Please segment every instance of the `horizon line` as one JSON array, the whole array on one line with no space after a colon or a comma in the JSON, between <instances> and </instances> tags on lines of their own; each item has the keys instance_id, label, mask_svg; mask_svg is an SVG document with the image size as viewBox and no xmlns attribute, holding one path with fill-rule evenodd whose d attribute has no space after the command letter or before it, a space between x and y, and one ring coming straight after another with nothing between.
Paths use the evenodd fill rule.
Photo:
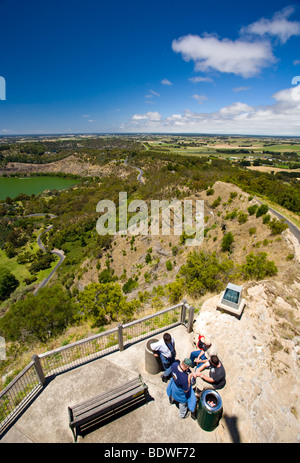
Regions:
<instances>
[{"instance_id":1,"label":"horizon line","mask_svg":"<svg viewBox=\"0 0 300 463\"><path fill-rule=\"evenodd\" d=\"M300 138L300 135L288 135L280 134L276 135L264 134L248 134L226 133L217 133L195 132L189 132L185 133L181 132L74 132L70 133L60 132L55 133L40 133L32 134L26 133L4 134L0 134L0 138L17 137L39 137L62 136L77 136L81 135L86 136L101 136L105 135L110 136L114 135L133 136L147 136L151 135L166 136L207 136L214 137L218 136L247 137L261 137L284 138Z\"/></svg>"}]
</instances>

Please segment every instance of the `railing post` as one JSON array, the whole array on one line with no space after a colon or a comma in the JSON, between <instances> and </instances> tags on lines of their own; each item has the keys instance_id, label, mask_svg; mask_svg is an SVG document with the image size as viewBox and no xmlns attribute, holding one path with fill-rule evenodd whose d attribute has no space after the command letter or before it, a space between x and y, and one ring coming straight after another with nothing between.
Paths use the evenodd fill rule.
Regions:
<instances>
[{"instance_id":1,"label":"railing post","mask_svg":"<svg viewBox=\"0 0 300 463\"><path fill-rule=\"evenodd\" d=\"M120 322L120 324L118 324L118 336L119 350L122 351L124 350L123 339L123 326Z\"/></svg>"},{"instance_id":2,"label":"railing post","mask_svg":"<svg viewBox=\"0 0 300 463\"><path fill-rule=\"evenodd\" d=\"M34 366L38 377L42 385L44 385L46 380L45 379L44 373L42 368L40 360L38 355L34 354L31 358L34 363Z\"/></svg>"},{"instance_id":3,"label":"railing post","mask_svg":"<svg viewBox=\"0 0 300 463\"><path fill-rule=\"evenodd\" d=\"M190 333L193 331L193 327L194 319L195 308L193 306L189 306L188 322L187 327L187 332Z\"/></svg>"},{"instance_id":4,"label":"railing post","mask_svg":"<svg viewBox=\"0 0 300 463\"><path fill-rule=\"evenodd\" d=\"M186 315L187 305L187 301L185 299L182 301L181 316L181 324L185 324Z\"/></svg>"}]
</instances>

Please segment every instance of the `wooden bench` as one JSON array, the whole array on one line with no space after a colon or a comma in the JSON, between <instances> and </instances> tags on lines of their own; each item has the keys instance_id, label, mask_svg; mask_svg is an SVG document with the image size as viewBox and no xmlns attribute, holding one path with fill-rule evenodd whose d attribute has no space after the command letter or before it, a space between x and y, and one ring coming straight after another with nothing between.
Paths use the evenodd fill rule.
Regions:
<instances>
[{"instance_id":1,"label":"wooden bench","mask_svg":"<svg viewBox=\"0 0 300 463\"><path fill-rule=\"evenodd\" d=\"M75 443L77 441L77 437L81 432L98 423L127 410L131 407L137 405L143 401L147 401L146 395L149 388L144 384L141 375L139 377L120 386L106 393L99 395L81 403L70 407L68 407L69 419L69 425L73 433Z\"/></svg>"}]
</instances>

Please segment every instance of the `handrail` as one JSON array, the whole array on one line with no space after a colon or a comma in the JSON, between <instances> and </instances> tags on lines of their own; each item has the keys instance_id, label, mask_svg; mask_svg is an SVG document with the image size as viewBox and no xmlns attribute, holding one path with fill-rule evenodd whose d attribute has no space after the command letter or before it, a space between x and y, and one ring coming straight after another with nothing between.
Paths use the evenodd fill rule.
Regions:
<instances>
[{"instance_id":1,"label":"handrail","mask_svg":"<svg viewBox=\"0 0 300 463\"><path fill-rule=\"evenodd\" d=\"M99 333L75 342L71 344L63 346L41 354L38 355L40 359L48 356L52 354L56 354L57 353L71 348L87 342L97 338L104 335L112 333L116 331L116 327L106 331L102 333Z\"/></svg>"}]
</instances>

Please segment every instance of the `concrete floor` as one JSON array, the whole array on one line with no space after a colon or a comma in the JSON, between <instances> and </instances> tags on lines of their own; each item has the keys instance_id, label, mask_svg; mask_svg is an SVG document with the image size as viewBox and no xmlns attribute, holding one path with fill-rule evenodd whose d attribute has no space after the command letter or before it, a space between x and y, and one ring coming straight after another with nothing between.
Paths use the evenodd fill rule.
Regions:
<instances>
[{"instance_id":1,"label":"concrete floor","mask_svg":"<svg viewBox=\"0 0 300 463\"><path fill-rule=\"evenodd\" d=\"M197 421L188 418L184 420L179 419L177 405L170 405L166 392L167 385L161 381L160 374L150 375L145 370L145 347L149 338L133 345L120 352L116 352L57 376L47 385L41 393L2 438L1 443L73 443L73 436L69 424L67 407L81 402L94 396L110 390L136 377L140 374L147 386L152 400L128 413L88 433L83 437L79 436L77 443L209 443L232 442L230 432L223 417L215 431L207 432L201 429ZM186 328L181 325L168 331L175 337L177 357L182 361L194 348L192 344L192 334L188 334ZM161 335L154 336L160 339Z\"/></svg>"}]
</instances>

